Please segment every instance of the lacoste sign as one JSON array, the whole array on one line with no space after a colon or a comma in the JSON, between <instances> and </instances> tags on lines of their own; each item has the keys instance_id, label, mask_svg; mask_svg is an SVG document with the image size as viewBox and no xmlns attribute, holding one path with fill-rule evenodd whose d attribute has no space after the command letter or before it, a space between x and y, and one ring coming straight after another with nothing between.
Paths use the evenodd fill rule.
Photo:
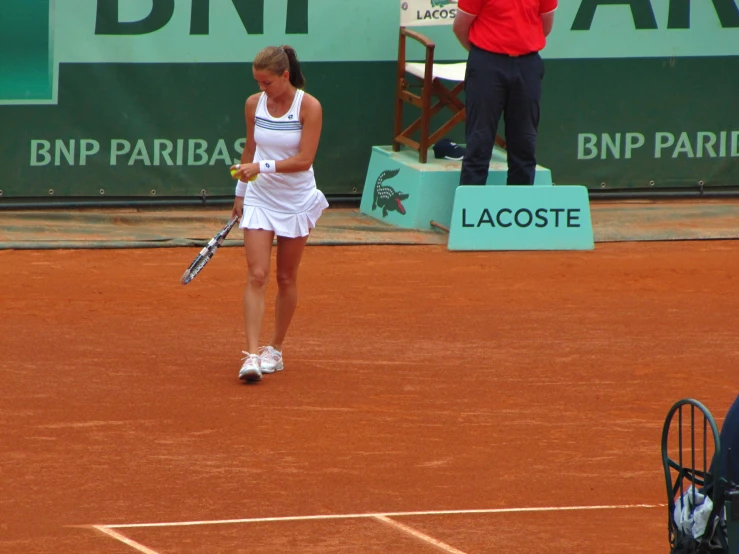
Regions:
<instances>
[{"instance_id":1,"label":"lacoste sign","mask_svg":"<svg viewBox=\"0 0 739 554\"><path fill-rule=\"evenodd\" d=\"M594 248L594 243L588 193L584 186L560 185L556 186L459 186L455 193L448 246L450 250L589 250Z\"/></svg>"},{"instance_id":2,"label":"lacoste sign","mask_svg":"<svg viewBox=\"0 0 739 554\"><path fill-rule=\"evenodd\" d=\"M401 25L408 26L431 25L438 25L451 23L456 15L458 0L402 0L401 5Z\"/></svg>"}]
</instances>

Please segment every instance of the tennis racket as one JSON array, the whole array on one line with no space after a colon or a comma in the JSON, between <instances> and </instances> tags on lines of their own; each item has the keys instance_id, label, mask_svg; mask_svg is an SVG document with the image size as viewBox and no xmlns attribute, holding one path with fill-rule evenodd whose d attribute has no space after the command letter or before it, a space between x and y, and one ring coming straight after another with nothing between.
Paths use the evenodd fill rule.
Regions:
<instances>
[{"instance_id":1,"label":"tennis racket","mask_svg":"<svg viewBox=\"0 0 739 554\"><path fill-rule=\"evenodd\" d=\"M235 215L226 225L222 230L217 233L199 253L191 264L184 273L181 279L181 283L185 285L192 281L203 268L210 260L224 241L231 230L239 220L239 216Z\"/></svg>"}]
</instances>

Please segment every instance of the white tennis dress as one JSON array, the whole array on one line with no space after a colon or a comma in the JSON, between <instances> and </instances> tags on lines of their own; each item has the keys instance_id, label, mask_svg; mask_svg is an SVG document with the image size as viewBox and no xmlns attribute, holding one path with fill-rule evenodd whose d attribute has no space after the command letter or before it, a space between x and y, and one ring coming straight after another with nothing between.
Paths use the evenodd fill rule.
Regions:
<instances>
[{"instance_id":1,"label":"white tennis dress","mask_svg":"<svg viewBox=\"0 0 739 554\"><path fill-rule=\"evenodd\" d=\"M244 209L239 227L249 229L261 229L274 231L277 236L292 238L307 236L318 220L328 203L322 192L317 189L312 165L307 171L288 173L260 173L255 181L248 183L244 199ZM267 96L263 92L259 99L255 116L254 138L257 145L253 162L257 163L262 160L282 160L297 155L302 134L302 124L300 120L300 110L304 92L298 88L290 110L283 116L278 118L270 116L267 107Z\"/></svg>"}]
</instances>

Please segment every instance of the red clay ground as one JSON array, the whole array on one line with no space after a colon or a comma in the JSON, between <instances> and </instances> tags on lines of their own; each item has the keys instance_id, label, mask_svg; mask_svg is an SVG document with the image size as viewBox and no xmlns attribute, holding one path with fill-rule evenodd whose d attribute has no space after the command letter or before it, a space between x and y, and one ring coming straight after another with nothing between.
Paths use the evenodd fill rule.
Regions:
<instances>
[{"instance_id":1,"label":"red clay ground","mask_svg":"<svg viewBox=\"0 0 739 554\"><path fill-rule=\"evenodd\" d=\"M242 339L241 291L245 265L241 248L223 248L198 278L184 288L178 280L198 249L59 251L0 251L0 428L0 551L7 553L134 553L134 549L83 525L167 522L335 514L564 506L661 504L666 501L658 447L663 419L673 402L686 395L704 401L720 422L737 392L739 242L600 243L593 253L450 253L442 246L308 247L302 271L301 301L286 349L286 370L250 387L237 381ZM395 519L463 552L553 552L667 552L666 511L660 507L615 510L416 516ZM124 529L118 531L156 552L433 552L435 548L376 519L355 519Z\"/></svg>"}]
</instances>

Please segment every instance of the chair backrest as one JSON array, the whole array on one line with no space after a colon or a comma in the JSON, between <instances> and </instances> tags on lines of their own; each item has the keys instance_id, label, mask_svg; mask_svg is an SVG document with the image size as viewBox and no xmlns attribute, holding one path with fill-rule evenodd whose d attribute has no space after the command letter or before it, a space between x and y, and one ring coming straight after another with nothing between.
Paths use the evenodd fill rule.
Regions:
<instances>
[{"instance_id":1,"label":"chair backrest","mask_svg":"<svg viewBox=\"0 0 739 554\"><path fill-rule=\"evenodd\" d=\"M431 67L434 62L434 51L436 47L435 42L420 30L414 30L414 28L425 28L445 25L449 26L453 24L458 0L400 0L400 37L398 53L399 73L404 71L406 59L406 36L415 40L420 46L424 47L424 57L426 65L426 71L430 75Z\"/></svg>"},{"instance_id":2,"label":"chair backrest","mask_svg":"<svg viewBox=\"0 0 739 554\"><path fill-rule=\"evenodd\" d=\"M696 497L702 494L711 499L713 507L709 517L709 526L701 541L711 539L715 519L721 515L723 509L725 482L722 464L720 435L713 416L703 404L693 399L682 399L674 404L669 411L663 427L661 449L668 501L668 527L670 544L672 548L684 538L675 521L675 511L676 505L682 510L686 501L692 506L696 506ZM725 544L725 537L719 535L718 539Z\"/></svg>"}]
</instances>

